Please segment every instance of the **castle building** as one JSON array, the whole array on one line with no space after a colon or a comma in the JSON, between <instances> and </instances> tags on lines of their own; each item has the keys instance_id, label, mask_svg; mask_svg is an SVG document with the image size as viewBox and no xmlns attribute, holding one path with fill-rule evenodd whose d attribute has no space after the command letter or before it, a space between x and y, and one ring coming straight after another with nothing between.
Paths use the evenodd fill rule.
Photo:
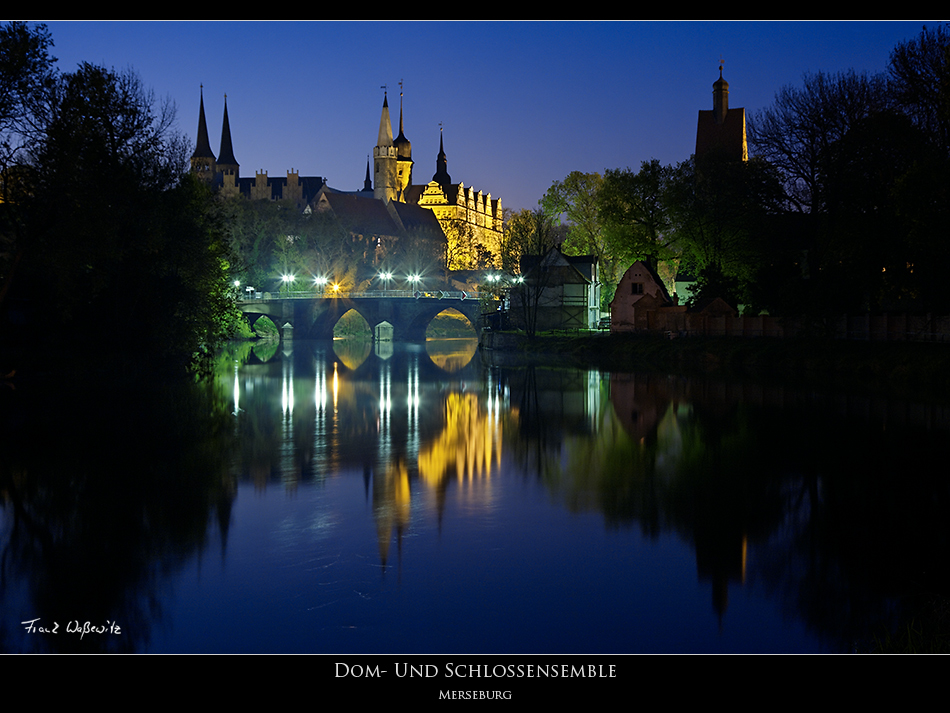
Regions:
<instances>
[{"instance_id":1,"label":"castle building","mask_svg":"<svg viewBox=\"0 0 950 713\"><path fill-rule=\"evenodd\" d=\"M394 139L388 101L385 93L376 145L373 149L372 172L368 163L363 190L348 193L362 199L372 198L385 203L392 202L422 207L434 214L448 241L447 258L449 268L500 266L500 251L503 228L502 200L453 180L449 174L443 140L440 133L440 150L436 160L436 172L427 184L413 184L412 147L404 132L402 95L400 99L399 132ZM330 188L323 177L301 177L295 170L288 171L286 177L270 177L263 171L255 173L254 177L241 177L239 165L234 154L225 97L221 142L217 158L211 149L204 109L202 89L196 147L191 159L192 171L225 196L241 195L252 200L293 200L301 210L315 210L326 207L326 193L341 192Z\"/></svg>"},{"instance_id":2,"label":"castle building","mask_svg":"<svg viewBox=\"0 0 950 713\"><path fill-rule=\"evenodd\" d=\"M695 155L699 159L711 154L719 154L728 159L746 161L748 157L746 137L746 121L744 108L729 108L729 86L722 76L722 63L720 63L720 77L713 85L713 110L699 110Z\"/></svg>"},{"instance_id":3,"label":"castle building","mask_svg":"<svg viewBox=\"0 0 950 713\"><path fill-rule=\"evenodd\" d=\"M503 228L502 200L492 198L490 194L467 187L461 182L454 184L448 170L443 138L440 131L440 150L436 160L436 172L427 184L412 184L413 163L410 144L404 133L402 98L400 101L399 135L393 140L388 101L384 95L377 145L374 149L374 175L373 194L377 199L412 204L431 210L436 216L448 240L449 268L500 266L500 252ZM490 265L465 264L477 260L480 254Z\"/></svg>"}]
</instances>

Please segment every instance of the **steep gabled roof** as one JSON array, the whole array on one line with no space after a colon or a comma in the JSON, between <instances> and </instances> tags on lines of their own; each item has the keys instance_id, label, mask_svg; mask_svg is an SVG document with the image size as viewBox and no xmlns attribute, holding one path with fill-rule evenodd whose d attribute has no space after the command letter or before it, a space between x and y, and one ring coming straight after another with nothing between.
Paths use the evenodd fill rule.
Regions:
<instances>
[{"instance_id":1,"label":"steep gabled roof","mask_svg":"<svg viewBox=\"0 0 950 713\"><path fill-rule=\"evenodd\" d=\"M392 201L389 205L396 213L404 228L409 232L421 232L426 231L447 240L438 219L432 211L415 205Z\"/></svg>"},{"instance_id":2,"label":"steep gabled roof","mask_svg":"<svg viewBox=\"0 0 950 713\"><path fill-rule=\"evenodd\" d=\"M567 256L562 253L559 246L551 247L544 255L525 255L521 257L520 264L521 274L525 276L526 281L530 281L534 274L542 270L560 270L565 273L564 278L569 276L575 278L570 280L565 279L564 282L579 283L592 283L591 278L587 277L578 267L583 261L596 260L593 256Z\"/></svg>"},{"instance_id":3,"label":"steep gabled roof","mask_svg":"<svg viewBox=\"0 0 950 713\"><path fill-rule=\"evenodd\" d=\"M387 202L356 193L341 193L325 189L320 191L314 202L317 210L329 210L353 232L366 236L385 236L404 237L411 233L427 232L437 239L445 240L445 236L435 215L431 211L412 205L391 201Z\"/></svg>"}]
</instances>

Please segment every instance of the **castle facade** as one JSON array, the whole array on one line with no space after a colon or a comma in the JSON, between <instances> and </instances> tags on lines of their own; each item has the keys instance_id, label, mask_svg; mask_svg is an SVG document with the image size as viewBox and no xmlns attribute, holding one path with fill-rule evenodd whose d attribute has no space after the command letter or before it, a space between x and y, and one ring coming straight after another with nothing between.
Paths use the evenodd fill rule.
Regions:
<instances>
[{"instance_id":1,"label":"castle facade","mask_svg":"<svg viewBox=\"0 0 950 713\"><path fill-rule=\"evenodd\" d=\"M326 178L301 176L291 169L285 177L271 177L264 171L256 172L253 177L240 177L240 167L234 155L225 96L220 148L217 157L211 149L201 91L196 149L191 158L191 170L226 197L241 195L251 200L290 200L301 210L320 210L321 195L328 193L348 193L359 198L418 206L433 212L448 241L446 261L449 270L500 266L500 252L503 229L502 199L453 181L447 169L447 160L441 135L435 173L427 183L413 184L412 147L404 132L402 102L400 98L399 133L394 139L387 96L384 97L376 145L373 150L372 178L368 164L363 189L358 191L339 191L326 185Z\"/></svg>"}]
</instances>

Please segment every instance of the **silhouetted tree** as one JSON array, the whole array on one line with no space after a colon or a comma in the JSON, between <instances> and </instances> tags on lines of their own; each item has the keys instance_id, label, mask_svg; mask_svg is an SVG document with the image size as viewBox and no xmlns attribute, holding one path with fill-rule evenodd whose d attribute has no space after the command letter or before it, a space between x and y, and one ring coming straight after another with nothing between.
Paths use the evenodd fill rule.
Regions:
<instances>
[{"instance_id":1,"label":"silhouetted tree","mask_svg":"<svg viewBox=\"0 0 950 713\"><path fill-rule=\"evenodd\" d=\"M759 268L768 257L764 245L764 237L769 228L767 219L776 213L781 202L781 187L769 163L760 160L737 161L718 156L708 156L698 160L693 158L678 165L669 181L665 199L667 212L681 252L681 259L686 268L698 281L693 300L719 296L734 305L749 302L749 289L755 282Z\"/></svg>"},{"instance_id":2,"label":"silhouetted tree","mask_svg":"<svg viewBox=\"0 0 950 713\"><path fill-rule=\"evenodd\" d=\"M669 260L677 256L676 236L672 229L666 194L673 174L671 168L654 159L642 163L639 171L634 173L630 168L606 170L597 198L600 220L607 243L616 259L625 266L637 260L642 260L655 268L660 261Z\"/></svg>"},{"instance_id":3,"label":"silhouetted tree","mask_svg":"<svg viewBox=\"0 0 950 713\"><path fill-rule=\"evenodd\" d=\"M22 280L17 286L35 307L32 319L42 338L72 339L87 334L91 318L107 317L96 336L110 355L135 353L139 359L151 356L172 367L206 363L212 351L228 334L236 314L228 271L229 257L221 215L210 192L195 183L186 171L187 141L173 130L174 111L169 102L157 106L134 72L120 73L83 63L76 71L59 76L45 112L48 121L30 148L31 188L21 205L25 222Z\"/></svg>"},{"instance_id":4,"label":"silhouetted tree","mask_svg":"<svg viewBox=\"0 0 950 713\"><path fill-rule=\"evenodd\" d=\"M944 153L950 153L950 26L941 25L934 28L924 27L917 38L899 43L891 53L888 69L893 95L899 107L912 118L916 125L924 131Z\"/></svg>"},{"instance_id":5,"label":"silhouetted tree","mask_svg":"<svg viewBox=\"0 0 950 713\"><path fill-rule=\"evenodd\" d=\"M748 136L753 155L767 161L778 170L783 182L789 206L795 210L814 213L824 209L826 188L825 173L829 148L844 136L855 123L874 113L887 108L891 104L885 76L847 72L835 74L804 74L803 87L785 86L776 95L772 106L749 115Z\"/></svg>"}]
</instances>

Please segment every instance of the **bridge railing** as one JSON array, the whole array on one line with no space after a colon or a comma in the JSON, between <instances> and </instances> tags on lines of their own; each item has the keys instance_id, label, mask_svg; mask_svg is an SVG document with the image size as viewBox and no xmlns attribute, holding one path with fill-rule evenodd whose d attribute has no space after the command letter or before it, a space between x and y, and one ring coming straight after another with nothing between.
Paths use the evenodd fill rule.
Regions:
<instances>
[{"instance_id":1,"label":"bridge railing","mask_svg":"<svg viewBox=\"0 0 950 713\"><path fill-rule=\"evenodd\" d=\"M324 299L366 299L399 298L462 300L479 298L479 292L453 290L368 290L364 291L339 291L323 294L319 294L312 292L292 292L282 293L262 292L240 295L240 302L260 302L274 300L299 299L303 300Z\"/></svg>"}]
</instances>

